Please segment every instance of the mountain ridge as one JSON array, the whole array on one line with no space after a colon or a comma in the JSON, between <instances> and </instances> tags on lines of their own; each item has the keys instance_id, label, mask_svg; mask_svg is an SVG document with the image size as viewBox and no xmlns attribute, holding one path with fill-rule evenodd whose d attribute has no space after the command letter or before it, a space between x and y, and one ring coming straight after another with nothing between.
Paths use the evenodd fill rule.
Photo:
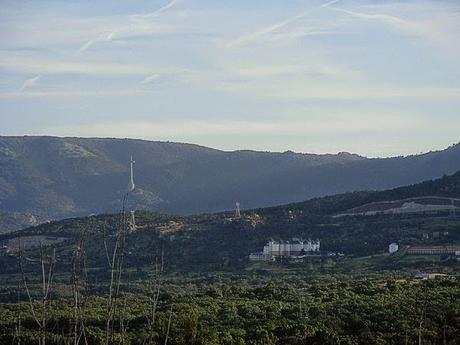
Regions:
<instances>
[{"instance_id":1,"label":"mountain ridge","mask_svg":"<svg viewBox=\"0 0 460 345\"><path fill-rule=\"evenodd\" d=\"M224 151L198 145L138 139L124 139L39 136L0 136L0 211L30 213L49 219L115 211L119 209L121 197L127 184L129 168L129 158L132 154L136 162L135 172L138 191L129 207L179 214L221 211L231 209L236 201L240 201L244 208L266 207L344 192L363 190L381 190L414 183L452 173L460 169L460 143L441 151L433 151L420 155L386 158L368 158L349 153L323 154L254 151L250 150Z\"/></svg>"}]
</instances>

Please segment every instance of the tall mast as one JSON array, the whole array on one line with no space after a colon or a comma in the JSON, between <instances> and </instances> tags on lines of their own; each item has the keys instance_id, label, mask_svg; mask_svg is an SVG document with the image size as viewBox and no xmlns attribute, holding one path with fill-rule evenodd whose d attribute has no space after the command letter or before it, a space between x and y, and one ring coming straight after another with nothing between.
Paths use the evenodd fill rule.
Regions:
<instances>
[{"instance_id":1,"label":"tall mast","mask_svg":"<svg viewBox=\"0 0 460 345\"><path fill-rule=\"evenodd\" d=\"M132 156L131 155L130 162L130 179L128 187L128 191L130 192L134 191L135 187L134 178L134 165L135 161L134 161Z\"/></svg>"}]
</instances>

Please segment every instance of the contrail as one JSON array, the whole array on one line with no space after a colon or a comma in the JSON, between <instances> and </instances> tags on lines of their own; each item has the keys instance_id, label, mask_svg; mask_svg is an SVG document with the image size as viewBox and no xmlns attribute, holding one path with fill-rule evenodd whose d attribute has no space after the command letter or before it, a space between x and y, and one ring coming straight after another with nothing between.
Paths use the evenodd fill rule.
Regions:
<instances>
[{"instance_id":1,"label":"contrail","mask_svg":"<svg viewBox=\"0 0 460 345\"><path fill-rule=\"evenodd\" d=\"M328 7L334 4L339 2L341 0L335 0L331 1L321 5L320 7Z\"/></svg>"},{"instance_id":2,"label":"contrail","mask_svg":"<svg viewBox=\"0 0 460 345\"><path fill-rule=\"evenodd\" d=\"M182 0L173 0L168 3L162 7L150 13L144 14L137 14L129 16L129 19L134 22L139 22L146 19L152 18L157 16L161 13L171 8ZM115 38L116 34L130 27L129 25L113 31L107 35L97 38L89 40L82 45L78 50L79 52L83 52L87 50L96 43L101 42L110 42Z\"/></svg>"},{"instance_id":3,"label":"contrail","mask_svg":"<svg viewBox=\"0 0 460 345\"><path fill-rule=\"evenodd\" d=\"M353 16L364 19L374 19L386 21L398 24L404 24L407 22L402 19L394 16L383 14L370 14L352 11L340 8L334 7L327 7L331 10L332 10L348 14L352 16Z\"/></svg>"},{"instance_id":4,"label":"contrail","mask_svg":"<svg viewBox=\"0 0 460 345\"><path fill-rule=\"evenodd\" d=\"M169 2L169 3L162 7L150 13L144 14L139 14L130 16L130 19L134 21L155 17L161 13L173 7L178 3L181 1L179 0L173 0Z\"/></svg>"},{"instance_id":5,"label":"contrail","mask_svg":"<svg viewBox=\"0 0 460 345\"><path fill-rule=\"evenodd\" d=\"M96 39L92 39L88 41L81 46L78 50L79 52L83 52L89 49L92 45L98 41L100 41Z\"/></svg>"},{"instance_id":6,"label":"contrail","mask_svg":"<svg viewBox=\"0 0 460 345\"><path fill-rule=\"evenodd\" d=\"M260 30L249 34L244 35L231 42L228 46L229 47L237 46L255 40L260 37L262 37L270 33L282 28L291 23L305 16L309 12L303 12L301 13L275 24Z\"/></svg>"},{"instance_id":7,"label":"contrail","mask_svg":"<svg viewBox=\"0 0 460 345\"><path fill-rule=\"evenodd\" d=\"M286 26L291 23L296 21L306 16L310 12L315 8L313 8L304 11L292 17L286 19L273 25L269 26L258 31L241 36L228 44L227 47L231 47L240 45L255 40L260 37L262 37ZM321 5L318 7L321 8L328 7L340 1L341 0L335 0L328 2Z\"/></svg>"}]
</instances>

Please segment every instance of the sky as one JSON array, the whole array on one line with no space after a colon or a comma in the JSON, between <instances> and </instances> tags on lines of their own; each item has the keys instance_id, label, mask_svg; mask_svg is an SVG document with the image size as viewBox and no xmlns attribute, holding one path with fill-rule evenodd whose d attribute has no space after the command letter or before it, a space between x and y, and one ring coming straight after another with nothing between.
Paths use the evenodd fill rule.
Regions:
<instances>
[{"instance_id":1,"label":"sky","mask_svg":"<svg viewBox=\"0 0 460 345\"><path fill-rule=\"evenodd\" d=\"M137 138L152 140L188 142L226 150L245 149L323 153L353 152L372 157L382 157L413 154L444 148L460 141L460 1L308 0L132 0L128 1L86 0L0 0L0 135L42 135Z\"/></svg>"}]
</instances>

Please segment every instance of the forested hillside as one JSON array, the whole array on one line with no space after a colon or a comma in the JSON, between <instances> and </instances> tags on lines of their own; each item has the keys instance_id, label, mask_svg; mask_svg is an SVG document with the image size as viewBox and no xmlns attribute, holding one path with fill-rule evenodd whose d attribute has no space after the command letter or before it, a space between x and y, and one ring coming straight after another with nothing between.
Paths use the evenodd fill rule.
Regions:
<instances>
[{"instance_id":1,"label":"forested hillside","mask_svg":"<svg viewBox=\"0 0 460 345\"><path fill-rule=\"evenodd\" d=\"M340 195L315 199L306 202L275 207L243 211L240 218L235 218L233 212L187 216L176 216L144 211L137 211L136 218L137 229L127 236L126 243L129 254L126 259L133 267L144 266L163 249L169 265L180 270L196 267L222 267L222 265L239 266L245 262L249 253L261 250L264 244L271 238L285 240L295 237L320 239L323 251L338 252L359 257L386 252L389 243L396 242L402 245L448 243L460 243L460 211L454 216L448 211L442 211L435 214L378 215L370 217L349 217L335 218L336 213L370 202L420 196L424 194L459 197L460 172L451 176L406 187L380 192L347 193ZM83 234L88 240L87 248L89 259L95 265L102 265L106 259L101 247L105 236L114 236L120 226L120 214L103 215L71 219L44 224L0 237L3 241L19 236L44 236L48 239L53 238L63 239L61 246L62 255L67 255L69 245ZM447 232L446 236L437 239L423 240L424 233ZM13 260L12 270L17 269Z\"/></svg>"},{"instance_id":2,"label":"forested hillside","mask_svg":"<svg viewBox=\"0 0 460 345\"><path fill-rule=\"evenodd\" d=\"M290 208L307 210L312 213L319 214L333 214L345 211L351 208L374 202L387 201L391 201L428 196L432 196L460 198L460 171L450 175L445 175L441 178L432 180L425 181L412 185L400 187L383 191L368 191L340 194L319 198L315 198L301 203L289 204L285 206L279 206L282 208Z\"/></svg>"}]
</instances>

